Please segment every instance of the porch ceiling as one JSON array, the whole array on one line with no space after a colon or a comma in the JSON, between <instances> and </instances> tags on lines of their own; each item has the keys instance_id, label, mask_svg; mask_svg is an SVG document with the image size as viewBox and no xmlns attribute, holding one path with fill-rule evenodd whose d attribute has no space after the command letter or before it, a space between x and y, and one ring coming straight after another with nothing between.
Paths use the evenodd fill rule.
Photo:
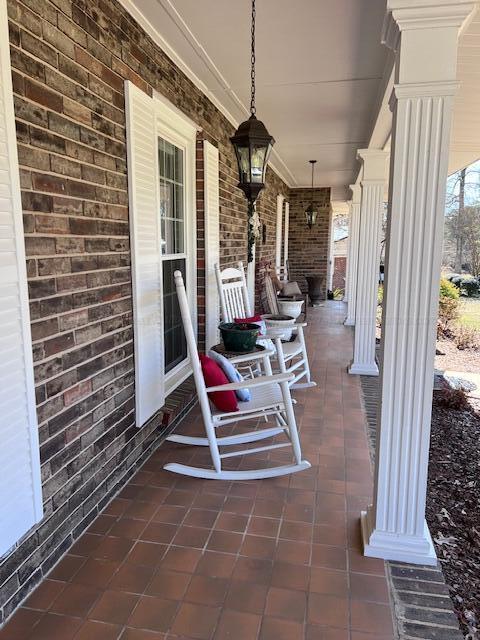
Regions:
<instances>
[{"instance_id":1,"label":"porch ceiling","mask_svg":"<svg viewBox=\"0 0 480 640\"><path fill-rule=\"evenodd\" d=\"M263 0L257 3L257 112L276 139L274 165L292 186L308 186L310 181L309 158L318 159L316 181L319 186L344 186L355 181L358 168L355 158L357 149L368 144L374 123L377 102L388 53L380 41L386 0L337 0L333 2L302 0L301 6L290 0ZM196 77L203 89L236 123L244 119L249 101L249 74L250 0L226 1L202 0L201 8L197 0L122 0L124 4L140 11L165 42Z\"/></svg>"},{"instance_id":2,"label":"porch ceiling","mask_svg":"<svg viewBox=\"0 0 480 640\"><path fill-rule=\"evenodd\" d=\"M333 2L302 0L301 7L290 0L261 0L257 5L257 111L276 140L272 162L273 166L291 186L310 186L309 158L317 158L316 180L317 186L344 187L356 181L359 167L356 158L356 149L372 145L383 145L391 122L388 98L391 88L388 81L392 66L388 50L381 43L381 31L387 0L337 0ZM165 51L235 124L243 120L248 112L249 92L250 0L225 1L203 0L200 7L198 0L120 0L142 26L161 43ZM480 158L480 12L477 2L477 11L460 35L458 65L459 88L454 107L449 168L449 174Z\"/></svg>"}]
</instances>

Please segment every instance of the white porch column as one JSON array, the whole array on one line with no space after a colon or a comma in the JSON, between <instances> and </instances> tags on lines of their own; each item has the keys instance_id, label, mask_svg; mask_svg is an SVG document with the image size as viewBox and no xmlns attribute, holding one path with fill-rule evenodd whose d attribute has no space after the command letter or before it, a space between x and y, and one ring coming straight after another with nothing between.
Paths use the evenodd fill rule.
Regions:
<instances>
[{"instance_id":1,"label":"white porch column","mask_svg":"<svg viewBox=\"0 0 480 640\"><path fill-rule=\"evenodd\" d=\"M327 274L326 283L327 291L333 291L333 282L334 260L333 250L334 248L334 240L333 235L334 231L334 227L333 223L335 212L334 213L333 202L330 203L329 224L328 244L327 265Z\"/></svg>"},{"instance_id":2,"label":"white porch column","mask_svg":"<svg viewBox=\"0 0 480 640\"><path fill-rule=\"evenodd\" d=\"M362 517L362 530L366 556L424 564L436 564L435 553L425 519L426 492L438 299L451 114L455 84L457 41L459 28L472 9L472 3L450 0L387 0L388 12L384 34L385 43L397 51L395 86L391 102L393 112L392 157L387 238L386 277L382 339L383 356L374 503Z\"/></svg>"},{"instance_id":3,"label":"white porch column","mask_svg":"<svg viewBox=\"0 0 480 640\"><path fill-rule=\"evenodd\" d=\"M347 280L348 296L347 315L344 324L348 326L354 326L355 322L357 279L358 253L358 246L360 222L360 212L361 188L359 184L352 184L350 188L352 195L352 199L349 203L350 209L349 232L347 263Z\"/></svg>"},{"instance_id":4,"label":"white porch column","mask_svg":"<svg viewBox=\"0 0 480 640\"><path fill-rule=\"evenodd\" d=\"M378 368L375 358L375 339L380 253L381 248L380 237L383 215L383 209L386 161L389 152L375 149L364 149L358 151L358 157L362 162L360 222L358 241L357 287L356 296L354 352L353 361L349 368L349 374L378 375Z\"/></svg>"}]
</instances>

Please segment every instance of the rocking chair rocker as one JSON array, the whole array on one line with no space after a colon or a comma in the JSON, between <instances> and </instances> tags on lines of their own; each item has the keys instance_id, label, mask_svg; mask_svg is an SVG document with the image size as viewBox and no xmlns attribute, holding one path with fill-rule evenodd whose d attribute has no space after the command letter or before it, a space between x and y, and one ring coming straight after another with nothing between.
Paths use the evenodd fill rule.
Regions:
<instances>
[{"instance_id":1,"label":"rocking chair rocker","mask_svg":"<svg viewBox=\"0 0 480 640\"><path fill-rule=\"evenodd\" d=\"M182 275L180 271L176 271L174 275L179 304L195 383L207 437L170 435L167 440L182 444L209 447L214 469L197 467L176 463L169 463L164 466L166 470L198 478L230 480L250 480L268 478L291 474L311 467L308 461L302 460L300 444L289 385L292 374L284 373L273 375L265 375L248 380L206 388L201 368ZM227 470L222 468L222 461L229 458L273 450L284 447L292 447L294 461L292 464L246 470ZM225 412L212 408L207 394L217 391L236 390L250 388L251 400L246 402L238 401L239 410L235 412ZM263 418L273 415L276 425L228 436L217 436L217 431L224 426L244 420ZM288 441L284 443L275 443L262 446L224 452L222 448L271 438L284 433ZM274 352L266 350L255 354L241 355L229 360L233 363L239 363L255 358L262 359L266 372L270 371L269 357Z\"/></svg>"}]
</instances>

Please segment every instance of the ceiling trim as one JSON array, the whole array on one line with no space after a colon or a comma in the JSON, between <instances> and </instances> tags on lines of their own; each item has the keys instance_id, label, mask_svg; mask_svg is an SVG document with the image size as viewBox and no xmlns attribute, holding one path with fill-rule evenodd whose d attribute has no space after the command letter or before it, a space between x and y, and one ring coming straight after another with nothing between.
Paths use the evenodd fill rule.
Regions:
<instances>
[{"instance_id":1,"label":"ceiling trim","mask_svg":"<svg viewBox=\"0 0 480 640\"><path fill-rule=\"evenodd\" d=\"M165 39L156 28L135 5L133 0L119 0L124 9L128 12L171 60L213 104L236 129L240 123L228 109L196 74L177 52ZM163 9L175 26L179 30L212 75L225 91L247 116L249 111L236 94L191 31L170 0L155 0ZM297 186L295 178L277 151L273 149L272 154L276 159L268 161L270 166L289 188Z\"/></svg>"}]
</instances>

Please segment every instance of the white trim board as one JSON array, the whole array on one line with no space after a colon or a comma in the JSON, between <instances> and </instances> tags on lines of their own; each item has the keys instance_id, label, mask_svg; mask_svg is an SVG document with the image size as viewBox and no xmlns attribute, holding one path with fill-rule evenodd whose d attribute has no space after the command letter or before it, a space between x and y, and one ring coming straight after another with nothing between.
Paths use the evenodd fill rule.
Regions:
<instances>
[{"instance_id":1,"label":"white trim board","mask_svg":"<svg viewBox=\"0 0 480 640\"><path fill-rule=\"evenodd\" d=\"M219 342L220 301L215 272L215 265L220 263L219 183L219 153L217 148L208 141L204 141L203 146L204 170L204 214L205 236L204 240L205 252L205 341L206 351Z\"/></svg>"}]
</instances>

